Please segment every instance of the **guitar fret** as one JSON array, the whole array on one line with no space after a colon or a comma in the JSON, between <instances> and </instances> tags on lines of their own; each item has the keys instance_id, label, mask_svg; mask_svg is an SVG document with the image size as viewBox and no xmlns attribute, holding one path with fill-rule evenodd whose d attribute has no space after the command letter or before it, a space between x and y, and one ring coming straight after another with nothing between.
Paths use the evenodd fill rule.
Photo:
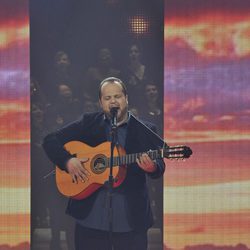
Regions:
<instances>
[{"instance_id":1,"label":"guitar fret","mask_svg":"<svg viewBox=\"0 0 250 250\"><path fill-rule=\"evenodd\" d=\"M152 155L152 159L155 160L157 158L156 155L157 151L153 151Z\"/></svg>"},{"instance_id":2,"label":"guitar fret","mask_svg":"<svg viewBox=\"0 0 250 250\"><path fill-rule=\"evenodd\" d=\"M140 153L136 153L136 158L139 158L141 154Z\"/></svg>"},{"instance_id":3,"label":"guitar fret","mask_svg":"<svg viewBox=\"0 0 250 250\"><path fill-rule=\"evenodd\" d=\"M149 154L148 155L150 158L152 155L152 151L151 150L145 153Z\"/></svg>"},{"instance_id":4,"label":"guitar fret","mask_svg":"<svg viewBox=\"0 0 250 250\"><path fill-rule=\"evenodd\" d=\"M156 154L155 156L156 151L155 150L151 152L151 159L154 160L156 159Z\"/></svg>"},{"instance_id":5,"label":"guitar fret","mask_svg":"<svg viewBox=\"0 0 250 250\"><path fill-rule=\"evenodd\" d=\"M151 159L153 155L153 152L151 151L149 151L148 154Z\"/></svg>"},{"instance_id":6,"label":"guitar fret","mask_svg":"<svg viewBox=\"0 0 250 250\"><path fill-rule=\"evenodd\" d=\"M159 158L161 158L160 152L157 150L156 152L156 156L157 160Z\"/></svg>"},{"instance_id":7,"label":"guitar fret","mask_svg":"<svg viewBox=\"0 0 250 250\"><path fill-rule=\"evenodd\" d=\"M131 159L130 163L134 163L135 161L135 154L131 154Z\"/></svg>"},{"instance_id":8,"label":"guitar fret","mask_svg":"<svg viewBox=\"0 0 250 250\"><path fill-rule=\"evenodd\" d=\"M129 163L134 163L134 154L130 154L130 158Z\"/></svg>"}]
</instances>

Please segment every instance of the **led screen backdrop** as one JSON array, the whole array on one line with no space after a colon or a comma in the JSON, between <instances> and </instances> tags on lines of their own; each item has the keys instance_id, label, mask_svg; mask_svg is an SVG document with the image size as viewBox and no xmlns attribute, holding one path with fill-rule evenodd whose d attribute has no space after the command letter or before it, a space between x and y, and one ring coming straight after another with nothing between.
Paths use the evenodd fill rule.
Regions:
<instances>
[{"instance_id":1,"label":"led screen backdrop","mask_svg":"<svg viewBox=\"0 0 250 250\"><path fill-rule=\"evenodd\" d=\"M165 215L164 226L165 230L164 235L165 246L171 249L249 249L250 245L250 176L249 159L250 137L250 84L250 1L238 0L217 1L193 0L165 0L165 90L164 94L165 110L164 124L165 128L165 137L169 144L186 144L191 146L194 152L193 156L184 163L170 163L165 175L164 208Z\"/></svg>"},{"instance_id":2,"label":"led screen backdrop","mask_svg":"<svg viewBox=\"0 0 250 250\"><path fill-rule=\"evenodd\" d=\"M9 1L2 0L0 10L0 169L1 173L0 178L0 249L9 249L8 246L16 246L16 249L29 249L30 228L30 197L29 193L30 181L29 138L29 114L29 35L29 27L28 4L28 0Z\"/></svg>"},{"instance_id":3,"label":"led screen backdrop","mask_svg":"<svg viewBox=\"0 0 250 250\"><path fill-rule=\"evenodd\" d=\"M250 245L250 201L249 138L249 122L250 34L250 9L248 1L239 0L215 1L195 1L165 0L165 138L169 144L186 144L192 147L194 154L187 162L168 162L168 168L165 177L164 214L165 212L164 233L165 248L176 249L212 249L216 246L224 246L224 250L232 246L236 249L247 249ZM7 245L19 246L14 249L29 249L30 233L30 200L29 109L29 35L28 0L9 1L2 0L0 11L0 168L0 249L8 249Z\"/></svg>"}]
</instances>

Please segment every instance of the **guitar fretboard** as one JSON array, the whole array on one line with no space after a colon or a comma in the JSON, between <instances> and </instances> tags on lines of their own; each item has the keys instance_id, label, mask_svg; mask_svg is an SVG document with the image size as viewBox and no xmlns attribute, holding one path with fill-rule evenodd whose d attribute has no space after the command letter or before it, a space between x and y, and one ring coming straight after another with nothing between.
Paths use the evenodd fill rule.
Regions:
<instances>
[{"instance_id":1,"label":"guitar fretboard","mask_svg":"<svg viewBox=\"0 0 250 250\"><path fill-rule=\"evenodd\" d=\"M143 153L135 153L133 154L129 154L121 156L114 157L113 162L113 166L127 165L128 164L135 163L136 161ZM153 160L160 158L162 158L158 150L151 150L147 152L146 152L150 157ZM110 164L110 158L108 158L107 161L107 165L109 168Z\"/></svg>"}]
</instances>

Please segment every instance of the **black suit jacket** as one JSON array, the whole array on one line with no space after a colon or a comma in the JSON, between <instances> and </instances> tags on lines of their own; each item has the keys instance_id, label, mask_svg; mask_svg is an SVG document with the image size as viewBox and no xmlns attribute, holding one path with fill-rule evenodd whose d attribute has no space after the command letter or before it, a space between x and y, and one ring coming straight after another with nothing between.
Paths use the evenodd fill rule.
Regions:
<instances>
[{"instance_id":1,"label":"black suit jacket","mask_svg":"<svg viewBox=\"0 0 250 250\"><path fill-rule=\"evenodd\" d=\"M70 153L63 149L63 145L70 141L76 140L81 141L89 145L94 147L103 142L107 141L106 134L104 116L102 112L83 114L82 119L72 123L56 132L45 137L43 145L46 152L51 161L61 168L65 170L65 165L68 160L73 157ZM149 228L153 224L152 216L146 183L146 174L153 178L157 178L163 175L165 168L164 160L157 160L157 170L153 173L145 173L136 163L128 165L127 175L123 183L118 187L118 191L123 193L125 195L127 202L129 221L131 227L136 230L141 230ZM153 150L163 146L163 141L151 130L156 130L154 125L147 123L147 127L142 124L141 122L131 115L128 125L125 147L126 152L129 153L145 152L151 149ZM70 199L68 205L66 212L74 217L78 219L82 219L86 217L90 211L97 195L98 191L97 191L86 199L80 200L76 200Z\"/></svg>"}]
</instances>

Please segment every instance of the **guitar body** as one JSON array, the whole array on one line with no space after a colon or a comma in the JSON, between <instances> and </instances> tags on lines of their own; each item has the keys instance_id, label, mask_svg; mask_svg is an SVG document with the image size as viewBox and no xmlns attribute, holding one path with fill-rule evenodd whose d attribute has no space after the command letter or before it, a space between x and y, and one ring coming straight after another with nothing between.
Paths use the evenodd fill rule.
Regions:
<instances>
[{"instance_id":1,"label":"guitar body","mask_svg":"<svg viewBox=\"0 0 250 250\"><path fill-rule=\"evenodd\" d=\"M73 183L72 178L67 172L62 170L58 167L56 167L56 183L59 190L65 196L80 200L88 197L89 196L108 181L110 172L110 170L106 163L108 158L110 157L110 152L111 142L105 142L95 147L91 147L86 144L82 142L76 141L71 141L64 145L65 149L73 155L78 158L88 158L89 160L83 164L90 174L89 179L84 182L78 181L78 183ZM114 183L114 187L118 187L122 183L126 176L126 166L124 165L122 166L114 166L113 169ZM118 156L125 155L125 151L121 148L114 148L114 156Z\"/></svg>"},{"instance_id":2,"label":"guitar body","mask_svg":"<svg viewBox=\"0 0 250 250\"><path fill-rule=\"evenodd\" d=\"M107 182L109 178L110 170L109 166L110 164L110 154L111 142L105 142L95 147L92 147L80 141L72 141L65 144L64 148L73 155L79 159L83 158L90 159L83 164L90 174L89 179L84 182L78 181L78 183L73 183L72 178L67 172L62 170L58 167L56 167L56 182L58 189L63 195L79 200L86 198ZM125 150L120 147L114 147L114 159L116 163L113 167L113 173L114 181L113 188L118 187L125 179L127 170L126 165L137 162L136 161L143 153L126 154ZM165 146L164 148L156 150L150 150L146 152L152 160L165 158L172 159L180 159L189 158L193 151L188 146Z\"/></svg>"}]
</instances>

